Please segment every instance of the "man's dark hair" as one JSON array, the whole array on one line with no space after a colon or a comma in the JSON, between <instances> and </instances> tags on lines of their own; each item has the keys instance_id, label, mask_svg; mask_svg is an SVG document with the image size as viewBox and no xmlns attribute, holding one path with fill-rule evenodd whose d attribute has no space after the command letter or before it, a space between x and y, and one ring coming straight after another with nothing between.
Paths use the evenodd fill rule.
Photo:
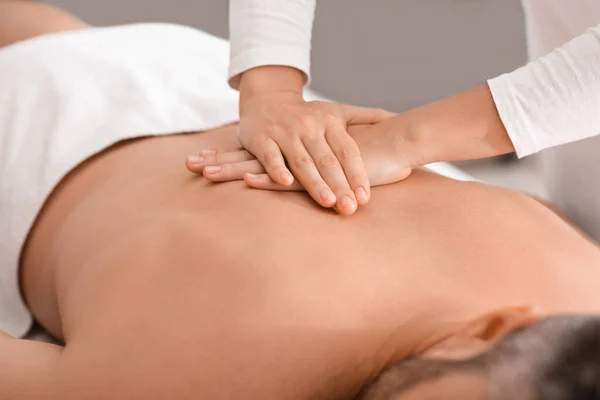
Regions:
<instances>
[{"instance_id":1,"label":"man's dark hair","mask_svg":"<svg viewBox=\"0 0 600 400\"><path fill-rule=\"evenodd\" d=\"M357 399L363 400L390 400L393 396L427 382L440 378L449 373L468 372L485 374L488 381L488 391L487 400L600 400L600 316L559 316L545 319L531 326L512 333L499 342L496 346L486 353L474 358L462 361L454 361L412 358L401 362L385 370Z\"/></svg>"}]
</instances>

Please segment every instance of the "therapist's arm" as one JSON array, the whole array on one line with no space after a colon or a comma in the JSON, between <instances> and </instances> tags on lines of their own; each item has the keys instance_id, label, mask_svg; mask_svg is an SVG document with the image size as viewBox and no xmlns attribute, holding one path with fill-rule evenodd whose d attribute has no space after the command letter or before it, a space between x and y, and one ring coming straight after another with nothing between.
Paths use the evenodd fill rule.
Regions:
<instances>
[{"instance_id":1,"label":"therapist's arm","mask_svg":"<svg viewBox=\"0 0 600 400\"><path fill-rule=\"evenodd\" d=\"M514 151L514 147L498 114L490 89L487 85L481 85L473 89L405 113L395 115L379 123L364 126L359 129L348 129L359 145L372 185L378 185L396 182L409 176L412 168L439 161L453 161L467 159L482 158ZM262 173L260 167L252 163L244 152L235 151L229 154L208 155L199 163L194 163L192 157L185 163L190 171L204 174L205 178L213 182L220 182L243 179L250 187L269 190L301 190L303 185L281 186ZM223 168L211 170L204 168L216 165ZM221 162L216 158L233 160L228 162ZM253 176L247 173L260 174Z\"/></svg>"},{"instance_id":2,"label":"therapist's arm","mask_svg":"<svg viewBox=\"0 0 600 400\"><path fill-rule=\"evenodd\" d=\"M260 68L266 66L279 67L278 84L282 84L281 89L290 89L301 93L303 87L310 75L310 54L313 22L316 5L316 0L230 0L229 11L230 49L229 82L233 88L240 89L241 79L247 71L254 69L254 77L264 76L264 79L254 84L263 85L268 81L269 73L276 70Z\"/></svg>"},{"instance_id":3,"label":"therapist's arm","mask_svg":"<svg viewBox=\"0 0 600 400\"><path fill-rule=\"evenodd\" d=\"M487 84L409 112L399 118L393 130L409 143L411 161L416 165L422 165L430 162L462 160L492 156L515 150L521 158L547 148L583 139L600 134L600 26L588 31L545 56L538 59L515 71L490 80Z\"/></svg>"},{"instance_id":4,"label":"therapist's arm","mask_svg":"<svg viewBox=\"0 0 600 400\"><path fill-rule=\"evenodd\" d=\"M466 160L493 156L515 151L522 157L550 147L600 134L600 27L595 27L547 55L511 73L505 74L472 89L396 116L370 127L369 135L381 144L382 150L392 148L401 162L413 167L422 166L433 162Z\"/></svg>"},{"instance_id":5,"label":"therapist's arm","mask_svg":"<svg viewBox=\"0 0 600 400\"><path fill-rule=\"evenodd\" d=\"M490 157L514 151L514 146L498 113L496 105L488 85L484 84L461 93L404 113L373 127L372 135L384 135L393 137L401 157L405 157L412 167L423 166L433 162L466 160Z\"/></svg>"},{"instance_id":6,"label":"therapist's arm","mask_svg":"<svg viewBox=\"0 0 600 400\"><path fill-rule=\"evenodd\" d=\"M309 79L311 39L316 0L230 0L230 25L231 57L229 73L229 84L240 91L240 114L239 137L241 144L261 162L273 180L283 185L291 185L295 177L318 203L325 207L336 206L337 210L345 214L352 214L359 205L369 201L370 185L358 147L347 131L348 124L376 122L387 118L389 114L381 111L321 102L305 102L302 93L303 87Z\"/></svg>"},{"instance_id":7,"label":"therapist's arm","mask_svg":"<svg viewBox=\"0 0 600 400\"><path fill-rule=\"evenodd\" d=\"M398 115L372 126L369 135L381 145L381 150L393 148L399 160L413 168L440 161L455 161L489 157L515 151L520 156L525 156L546 148L586 138L600 133L600 27L592 29L551 53L511 73L500 76L472 89Z\"/></svg>"}]
</instances>

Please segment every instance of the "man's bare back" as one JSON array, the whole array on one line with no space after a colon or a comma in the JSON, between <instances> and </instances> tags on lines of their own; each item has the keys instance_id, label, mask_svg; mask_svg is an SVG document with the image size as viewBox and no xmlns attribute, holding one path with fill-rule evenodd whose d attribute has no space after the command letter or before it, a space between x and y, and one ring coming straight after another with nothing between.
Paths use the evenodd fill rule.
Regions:
<instances>
[{"instance_id":1,"label":"man's bare back","mask_svg":"<svg viewBox=\"0 0 600 400\"><path fill-rule=\"evenodd\" d=\"M77 168L57 188L38 219L22 257L22 287L28 305L41 323L67 344L50 370L52 379L45 391L59 398L196 399L318 399L351 398L368 381L393 362L424 350L430 342L480 314L506 306L535 305L545 313L600 311L600 297L594 287L599 277L600 252L548 209L522 194L481 184L457 182L422 170L403 183L373 189L372 201L349 219L317 207L304 193L279 193L246 189L241 182L213 185L186 172L181 162L193 148L237 147L235 126L208 132L137 140L115 146Z\"/></svg>"}]
</instances>

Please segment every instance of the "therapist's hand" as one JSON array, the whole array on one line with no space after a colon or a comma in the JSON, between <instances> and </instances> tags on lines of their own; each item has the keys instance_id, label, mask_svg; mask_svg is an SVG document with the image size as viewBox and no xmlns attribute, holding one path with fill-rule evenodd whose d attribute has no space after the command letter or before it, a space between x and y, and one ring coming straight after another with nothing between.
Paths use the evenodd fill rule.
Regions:
<instances>
[{"instance_id":1,"label":"therapist's hand","mask_svg":"<svg viewBox=\"0 0 600 400\"><path fill-rule=\"evenodd\" d=\"M373 186L383 185L397 182L407 178L414 166L407 155L412 152L413 146L408 133L404 134L397 128L403 126L390 120L376 125L360 125L348 127L348 131L356 142L362 155L368 178ZM297 181L288 186L280 185L271 179L259 161L249 153L241 149L236 151L215 149L210 154L205 153L202 163L193 163L194 157L190 157L186 164L190 171L203 174L205 178L213 182L221 182L244 179L248 186L259 189L283 191L301 191L306 189Z\"/></svg>"},{"instance_id":2,"label":"therapist's hand","mask_svg":"<svg viewBox=\"0 0 600 400\"><path fill-rule=\"evenodd\" d=\"M464 92L389 118L379 123L357 129L356 134L350 126L349 131L359 147L372 185L389 183L406 178L413 168L436 162L466 160L493 156L516 150L499 116L488 85L481 85ZM251 154L245 152L214 153L205 159L201 157L192 157L187 160L187 167L193 172L202 173L209 180L215 182L244 179L249 186L257 188L282 190L262 175L260 163L253 162ZM250 180L246 173L259 174L258 178Z\"/></svg>"},{"instance_id":3,"label":"therapist's hand","mask_svg":"<svg viewBox=\"0 0 600 400\"><path fill-rule=\"evenodd\" d=\"M255 74L264 72L269 66L245 72L240 85L240 110L239 139L242 146L257 158L273 181L283 186L292 185L295 177L316 202L325 207L334 207L343 214L353 214L358 206L369 201L370 185L359 149L347 130L348 125L375 123L390 117L390 113L384 111L323 102L305 102L302 95L301 84L287 88L286 84L272 85L283 68L273 67L268 76L270 86L263 81L260 85L255 83L265 78Z\"/></svg>"}]
</instances>

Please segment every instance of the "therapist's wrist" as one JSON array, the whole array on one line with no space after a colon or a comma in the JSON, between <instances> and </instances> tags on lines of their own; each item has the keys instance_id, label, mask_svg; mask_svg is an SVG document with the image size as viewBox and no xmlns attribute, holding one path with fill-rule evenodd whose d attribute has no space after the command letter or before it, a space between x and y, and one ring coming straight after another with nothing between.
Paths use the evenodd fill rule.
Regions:
<instances>
[{"instance_id":1,"label":"therapist's wrist","mask_svg":"<svg viewBox=\"0 0 600 400\"><path fill-rule=\"evenodd\" d=\"M284 66L261 66L246 71L241 75L239 88L240 94L240 108L248 100L258 96L275 94L280 92L283 93L296 95L302 98L303 88L306 79L304 73L296 68Z\"/></svg>"},{"instance_id":2,"label":"therapist's wrist","mask_svg":"<svg viewBox=\"0 0 600 400\"><path fill-rule=\"evenodd\" d=\"M482 85L458 94L404 113L407 135L408 139L415 154L411 158L414 167L421 166L434 162L467 160L490 157L513 152L514 147L497 111L492 95L487 85Z\"/></svg>"}]
</instances>

